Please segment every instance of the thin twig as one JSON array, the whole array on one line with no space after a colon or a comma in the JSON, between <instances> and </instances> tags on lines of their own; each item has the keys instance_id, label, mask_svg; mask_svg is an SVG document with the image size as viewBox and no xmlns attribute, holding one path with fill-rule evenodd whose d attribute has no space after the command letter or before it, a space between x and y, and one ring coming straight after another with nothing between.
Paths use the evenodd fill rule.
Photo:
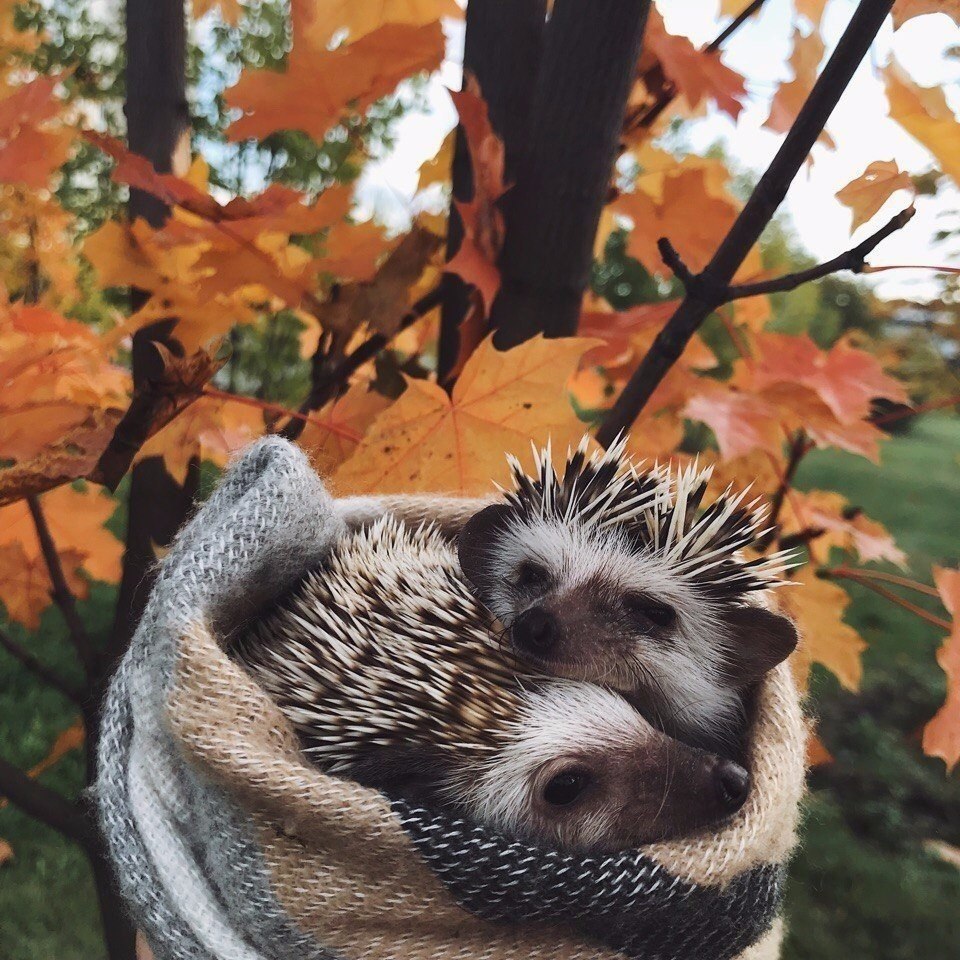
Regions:
<instances>
[{"instance_id":1,"label":"thin twig","mask_svg":"<svg viewBox=\"0 0 960 960\"><path fill-rule=\"evenodd\" d=\"M55 544L38 498L30 495L27 500L47 569L51 580L53 597L67 624L69 634L83 667L87 680L91 682L97 677L97 656L78 613L74 596L67 583L57 548Z\"/></svg>"},{"instance_id":2,"label":"thin twig","mask_svg":"<svg viewBox=\"0 0 960 960\"><path fill-rule=\"evenodd\" d=\"M950 622L931 613L881 586L870 578L861 576L859 571L855 571L844 568L837 568L833 570L823 571L821 575L831 579L845 579L859 584L912 613L922 619L946 631L950 631L952 627Z\"/></svg>"},{"instance_id":3,"label":"thin twig","mask_svg":"<svg viewBox=\"0 0 960 960\"><path fill-rule=\"evenodd\" d=\"M758 545L759 549L764 549L778 536L779 526L779 518L787 495L792 486L795 475L803 458L810 448L804 431L801 429L796 432L791 442L787 461L779 484L772 498L769 513L766 523L771 528Z\"/></svg>"},{"instance_id":4,"label":"thin twig","mask_svg":"<svg viewBox=\"0 0 960 960\"><path fill-rule=\"evenodd\" d=\"M960 405L960 396L954 396L899 410L886 414L870 418L870 422L877 426L914 416L931 411Z\"/></svg>"},{"instance_id":5,"label":"thin twig","mask_svg":"<svg viewBox=\"0 0 960 960\"><path fill-rule=\"evenodd\" d=\"M664 110L675 100L679 90L675 83L664 77L655 99L651 104L639 107L636 112L628 116L624 125L625 133L651 127ZM753 0L715 39L701 49L701 53L712 54L716 53L724 42L737 31L754 14L763 6L766 0Z\"/></svg>"},{"instance_id":6,"label":"thin twig","mask_svg":"<svg viewBox=\"0 0 960 960\"><path fill-rule=\"evenodd\" d=\"M441 303L441 290L439 285L418 300L401 320L396 331L389 337L379 333L373 335L349 354L322 380L315 384L310 395L299 408L300 417L293 417L279 432L283 437L295 441L303 431L305 423L301 418L337 396L346 386L350 378L359 368L372 359L389 344L391 338L408 328Z\"/></svg>"},{"instance_id":7,"label":"thin twig","mask_svg":"<svg viewBox=\"0 0 960 960\"><path fill-rule=\"evenodd\" d=\"M15 659L28 670L33 673L45 684L55 689L68 699L79 705L82 700L81 692L73 687L69 682L39 660L25 648L3 631L0 631L0 645Z\"/></svg>"},{"instance_id":8,"label":"thin twig","mask_svg":"<svg viewBox=\"0 0 960 960\"><path fill-rule=\"evenodd\" d=\"M903 269L912 270L925 270L942 273L953 274L960 274L960 267L956 266L919 264L890 264L886 265L866 265L863 272L874 273L892 270L899 270Z\"/></svg>"},{"instance_id":9,"label":"thin twig","mask_svg":"<svg viewBox=\"0 0 960 960\"><path fill-rule=\"evenodd\" d=\"M743 23L760 10L766 0L753 0L746 8L742 10L728 26L709 44L703 50L703 52L712 53L716 51L729 37L741 27Z\"/></svg>"},{"instance_id":10,"label":"thin twig","mask_svg":"<svg viewBox=\"0 0 960 960\"><path fill-rule=\"evenodd\" d=\"M15 765L0 756L0 795L4 796L16 807L28 815L57 831L66 837L79 843L89 851L97 848L97 834L81 807L67 800L59 794L39 783Z\"/></svg>"},{"instance_id":11,"label":"thin twig","mask_svg":"<svg viewBox=\"0 0 960 960\"><path fill-rule=\"evenodd\" d=\"M285 406L267 401L213 388L208 385L203 387L203 394L214 399L246 405L287 417L303 421L305 424L312 423L347 440L358 442L361 438L359 434L332 422L293 410Z\"/></svg>"},{"instance_id":12,"label":"thin twig","mask_svg":"<svg viewBox=\"0 0 960 960\"><path fill-rule=\"evenodd\" d=\"M858 577L888 582L934 598L939 599L940 595L936 588L918 581L877 570L857 569L845 567L834 568L834 573L852 573Z\"/></svg>"},{"instance_id":13,"label":"thin twig","mask_svg":"<svg viewBox=\"0 0 960 960\"><path fill-rule=\"evenodd\" d=\"M684 286L686 291L702 301L714 304L714 308L733 301L749 297L793 290L805 283L821 279L826 276L846 270L855 273L862 273L866 266L865 259L877 245L893 233L905 226L915 214L915 208L911 205L894 217L879 230L856 246L830 260L807 269L768 280L745 284L727 285L712 284L703 274L694 274L686 265L668 238L660 238L657 244L664 262Z\"/></svg>"},{"instance_id":14,"label":"thin twig","mask_svg":"<svg viewBox=\"0 0 960 960\"><path fill-rule=\"evenodd\" d=\"M714 291L726 288L782 202L788 189L823 129L835 106L886 19L894 0L861 0L846 28L775 156L706 267L699 276L701 290ZM627 431L702 324L721 302L688 289L681 304L657 335L651 347L606 416L597 434L598 443L606 447L621 433Z\"/></svg>"}]
</instances>

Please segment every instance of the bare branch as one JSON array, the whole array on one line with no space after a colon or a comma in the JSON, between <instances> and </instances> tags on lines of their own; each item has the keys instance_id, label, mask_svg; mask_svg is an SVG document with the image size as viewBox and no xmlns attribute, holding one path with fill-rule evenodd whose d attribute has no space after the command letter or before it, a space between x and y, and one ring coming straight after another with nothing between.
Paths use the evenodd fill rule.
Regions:
<instances>
[{"instance_id":1,"label":"bare branch","mask_svg":"<svg viewBox=\"0 0 960 960\"><path fill-rule=\"evenodd\" d=\"M765 0L753 0L753 2L749 3L713 41L704 48L704 52L712 53L719 49L721 45L764 5Z\"/></svg>"},{"instance_id":2,"label":"bare branch","mask_svg":"<svg viewBox=\"0 0 960 960\"><path fill-rule=\"evenodd\" d=\"M54 542L39 500L36 496L30 496L27 501L53 588L53 597L66 622L71 639L81 662L88 681L92 682L96 679L98 666L96 653L76 608L75 598L67 583L57 548Z\"/></svg>"},{"instance_id":3,"label":"bare branch","mask_svg":"<svg viewBox=\"0 0 960 960\"><path fill-rule=\"evenodd\" d=\"M16 807L29 816L41 822L81 845L89 852L97 847L97 834L81 807L67 800L58 793L44 786L4 758L0 757L0 795L4 796Z\"/></svg>"},{"instance_id":4,"label":"bare branch","mask_svg":"<svg viewBox=\"0 0 960 960\"><path fill-rule=\"evenodd\" d=\"M891 9L894 0L862 0L773 160L757 184L750 197L699 278L700 289L711 291L726 288L774 214ZM702 299L698 292L689 290L678 308L658 334L650 349L620 395L598 431L597 439L605 447L619 434L629 428L700 326L717 305L715 298Z\"/></svg>"},{"instance_id":5,"label":"bare branch","mask_svg":"<svg viewBox=\"0 0 960 960\"><path fill-rule=\"evenodd\" d=\"M36 675L43 683L55 689L71 701L79 705L83 702L81 692L73 687L69 682L43 663L4 631L0 631L0 646L29 671Z\"/></svg>"}]
</instances>

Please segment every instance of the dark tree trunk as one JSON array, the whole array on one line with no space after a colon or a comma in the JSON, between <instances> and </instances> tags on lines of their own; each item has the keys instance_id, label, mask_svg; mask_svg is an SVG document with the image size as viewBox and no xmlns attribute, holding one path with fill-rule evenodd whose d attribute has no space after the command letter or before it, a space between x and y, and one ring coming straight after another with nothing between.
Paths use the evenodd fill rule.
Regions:
<instances>
[{"instance_id":1,"label":"dark tree trunk","mask_svg":"<svg viewBox=\"0 0 960 960\"><path fill-rule=\"evenodd\" d=\"M127 45L126 110L129 149L149 159L158 171L171 172L176 151L189 128L185 72L186 24L183 0L126 0ZM160 458L147 458L132 470L124 566L108 660L113 663L123 653L141 613L152 582L151 570L155 556L155 548L165 546L186 517L196 489L195 469L183 489L166 471ZM133 378L135 386L156 375L160 369L160 356L151 344L158 340L176 351L178 346L169 339L172 322L160 322L145 328L134 335L132 355ZM130 190L129 218L142 217L156 227L163 223L169 212L160 200L138 190Z\"/></svg>"},{"instance_id":2,"label":"dark tree trunk","mask_svg":"<svg viewBox=\"0 0 960 960\"><path fill-rule=\"evenodd\" d=\"M505 149L505 179L508 184L515 178L520 156L528 140L531 106L539 63L546 13L546 0L470 0L467 7L463 74L476 77L488 107L492 127L503 140ZM470 289L457 275L446 274L443 279L442 321L438 355L439 374L442 381L454 366L459 350L459 326L469 310ZM473 176L463 131L458 127L452 171L452 189L454 200L469 201L473 194ZM459 250L463 234L461 220L451 203L447 242L447 260Z\"/></svg>"},{"instance_id":3,"label":"dark tree trunk","mask_svg":"<svg viewBox=\"0 0 960 960\"><path fill-rule=\"evenodd\" d=\"M186 94L186 17L183 0L126 0L126 113L129 149L149 159L159 172L172 172L177 149L190 126ZM127 646L150 589L155 547L167 545L188 513L195 489L196 469L184 489L167 472L161 458L148 458L132 469L125 554L112 635L104 653L103 671L107 674ZM118 894L116 881L100 842L88 849L101 914L107 955L112 960L135 960L135 929ZM134 335L132 350L133 381L135 386L156 375L160 368L160 356L151 344L154 340L176 349L170 338L172 321L164 321L145 328ZM162 202L138 190L130 190L129 219L142 217L155 227L162 224L170 212ZM93 777L98 724L95 718L87 724L88 776Z\"/></svg>"},{"instance_id":4,"label":"dark tree trunk","mask_svg":"<svg viewBox=\"0 0 960 960\"><path fill-rule=\"evenodd\" d=\"M576 332L582 297L590 278L594 239L620 141L624 112L641 46L649 0L556 0L544 33L543 52L529 122L515 186L505 197L506 238L500 260L501 288L492 310L491 323L497 330L495 342L500 349L514 346L541 332L549 336L568 336Z\"/></svg>"}]
</instances>

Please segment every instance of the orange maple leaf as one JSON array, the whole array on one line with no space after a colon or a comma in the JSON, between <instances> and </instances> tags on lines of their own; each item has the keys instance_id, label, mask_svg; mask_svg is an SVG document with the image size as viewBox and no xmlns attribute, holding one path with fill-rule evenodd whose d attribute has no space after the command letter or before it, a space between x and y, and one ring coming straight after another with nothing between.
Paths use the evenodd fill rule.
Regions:
<instances>
[{"instance_id":1,"label":"orange maple leaf","mask_svg":"<svg viewBox=\"0 0 960 960\"><path fill-rule=\"evenodd\" d=\"M439 23L433 22L422 26L388 23L350 43L331 50L313 45L294 28L294 44L284 72L247 71L227 94L227 103L245 113L227 129L230 139L261 138L279 130L300 130L321 141L330 128L347 112L362 112L376 100L390 93L403 78L440 66L444 51L444 39Z\"/></svg>"},{"instance_id":2,"label":"orange maple leaf","mask_svg":"<svg viewBox=\"0 0 960 960\"><path fill-rule=\"evenodd\" d=\"M923 733L923 749L928 755L941 757L947 765L948 770L952 769L960 759L960 621L956 618L960 610L960 571L935 567L933 571L936 585L945 606L953 619L952 632L937 652L937 660L947 677L947 694L944 704L926 726Z\"/></svg>"},{"instance_id":3,"label":"orange maple leaf","mask_svg":"<svg viewBox=\"0 0 960 960\"><path fill-rule=\"evenodd\" d=\"M783 436L776 410L759 395L739 390L736 386L702 378L697 392L687 403L683 410L684 416L703 422L713 430L722 458L727 459L738 458L758 449L769 451L779 456L782 452Z\"/></svg>"},{"instance_id":4,"label":"orange maple leaf","mask_svg":"<svg viewBox=\"0 0 960 960\"><path fill-rule=\"evenodd\" d=\"M87 591L86 582L78 576L81 569L93 579L109 583L119 583L123 545L104 525L116 511L116 500L89 486L79 489L69 486L62 486L42 495L40 500L51 535L60 555L73 592L83 597ZM0 509L0 546L16 543L20 545L28 562L32 563L41 557L41 549L27 504L22 500Z\"/></svg>"},{"instance_id":5,"label":"orange maple leaf","mask_svg":"<svg viewBox=\"0 0 960 960\"><path fill-rule=\"evenodd\" d=\"M900 170L895 161L874 161L867 166L861 176L853 180L836 193L837 199L853 211L851 233L874 216L897 190L905 189L914 192L913 184L908 174Z\"/></svg>"},{"instance_id":6,"label":"orange maple leaf","mask_svg":"<svg viewBox=\"0 0 960 960\"><path fill-rule=\"evenodd\" d=\"M752 372L754 385L761 390L773 384L784 383L799 384L813 390L828 407L841 424L851 424L865 419L870 413L871 401L876 398L885 398L898 403L908 403L908 398L902 385L883 371L877 359L865 351L851 346L843 338L827 351L820 350L807 335L794 336L774 333L759 333L754 338L758 356Z\"/></svg>"},{"instance_id":7,"label":"orange maple leaf","mask_svg":"<svg viewBox=\"0 0 960 960\"><path fill-rule=\"evenodd\" d=\"M507 482L508 470L504 456L509 450L525 457L530 443L544 444L549 437L560 452L583 435L584 427L571 406L566 384L584 352L596 342L581 338L547 340L540 336L506 352L497 351L488 337L466 363L450 398L438 385L426 380L408 379L406 392L375 419L353 456L336 473L332 482L343 493L376 491L383 492L445 491L476 495L492 490L492 481Z\"/></svg>"},{"instance_id":8,"label":"orange maple leaf","mask_svg":"<svg viewBox=\"0 0 960 960\"><path fill-rule=\"evenodd\" d=\"M915 17L928 14L942 13L953 19L955 23L960 23L960 0L896 0L892 9L894 28L898 29L906 22Z\"/></svg>"},{"instance_id":9,"label":"orange maple leaf","mask_svg":"<svg viewBox=\"0 0 960 960\"><path fill-rule=\"evenodd\" d=\"M738 213L738 205L730 198L717 196L709 181L710 173L703 167L682 168L664 177L661 197L656 199L643 190L623 194L612 204L614 211L628 217L634 224L627 243L628 254L639 260L650 273L663 274L665 269L657 244L658 238L667 237L691 270L700 271L715 252L718 237L724 236Z\"/></svg>"},{"instance_id":10,"label":"orange maple leaf","mask_svg":"<svg viewBox=\"0 0 960 960\"><path fill-rule=\"evenodd\" d=\"M779 133L786 133L791 127L810 93L817 78L817 69L825 51L825 45L818 32L814 31L804 38L799 30L794 30L793 50L789 62L794 74L793 79L780 84L772 100L769 115L763 126ZM817 141L833 150L835 143L827 132L823 129Z\"/></svg>"},{"instance_id":11,"label":"orange maple leaf","mask_svg":"<svg viewBox=\"0 0 960 960\"><path fill-rule=\"evenodd\" d=\"M328 476L353 454L372 422L391 402L388 398L362 384L355 384L340 398L326 405L311 416L299 439L299 444L309 455L314 467L321 476Z\"/></svg>"},{"instance_id":12,"label":"orange maple leaf","mask_svg":"<svg viewBox=\"0 0 960 960\"><path fill-rule=\"evenodd\" d=\"M295 34L298 28L315 49L326 47L338 31L346 30L351 43L387 23L401 23L416 26L428 25L444 17L462 17L463 11L454 0L327 0L319 4L312 0L293 0L292 5Z\"/></svg>"},{"instance_id":13,"label":"orange maple leaf","mask_svg":"<svg viewBox=\"0 0 960 960\"><path fill-rule=\"evenodd\" d=\"M644 54L652 53L658 60L664 74L685 98L692 108L696 108L705 99L713 100L721 111L736 119L743 108L746 90L743 76L722 63L719 52L699 50L687 37L670 34L665 28L662 17L653 6L649 12L644 40ZM642 57L639 68L642 72L646 64Z\"/></svg>"}]
</instances>

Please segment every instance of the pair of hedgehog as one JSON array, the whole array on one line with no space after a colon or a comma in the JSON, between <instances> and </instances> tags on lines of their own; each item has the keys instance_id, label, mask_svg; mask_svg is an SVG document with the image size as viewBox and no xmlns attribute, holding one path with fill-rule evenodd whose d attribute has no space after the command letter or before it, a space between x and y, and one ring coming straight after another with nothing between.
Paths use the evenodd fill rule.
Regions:
<instances>
[{"instance_id":1,"label":"pair of hedgehog","mask_svg":"<svg viewBox=\"0 0 960 960\"><path fill-rule=\"evenodd\" d=\"M765 532L761 512L741 494L728 493L703 506L710 470L638 470L625 454L623 441L589 456L586 439L557 473L549 449L537 452L531 476L511 457L514 488L495 501L428 497L348 498L335 502L348 530L326 563L245 632L235 651L299 732L306 754L325 769L398 796L447 805L512 837L593 854L683 834L727 818L744 803L750 775L736 760L745 722L745 700L757 682L792 651L798 639L793 623L762 605L763 591L780 583L786 556L745 557Z\"/></svg>"}]
</instances>

